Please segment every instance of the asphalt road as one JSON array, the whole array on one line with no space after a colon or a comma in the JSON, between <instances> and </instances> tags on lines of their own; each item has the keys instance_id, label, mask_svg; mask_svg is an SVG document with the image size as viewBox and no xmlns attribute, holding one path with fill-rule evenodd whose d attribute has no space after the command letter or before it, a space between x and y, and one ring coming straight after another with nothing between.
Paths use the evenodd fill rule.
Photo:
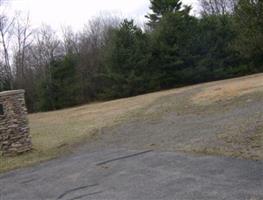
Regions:
<instances>
[{"instance_id":1,"label":"asphalt road","mask_svg":"<svg viewBox=\"0 0 263 200\"><path fill-rule=\"evenodd\" d=\"M255 161L241 160L225 157L203 156L180 154L173 152L164 152L147 150L135 151L124 149L102 149L99 151L84 153L83 151L70 156L50 161L42 164L38 166L19 170L0 175L0 200L86 200L90 199L95 200L153 200L157 199L178 200L220 200L224 199L229 200L259 200L263 199L263 161Z\"/></svg>"}]
</instances>

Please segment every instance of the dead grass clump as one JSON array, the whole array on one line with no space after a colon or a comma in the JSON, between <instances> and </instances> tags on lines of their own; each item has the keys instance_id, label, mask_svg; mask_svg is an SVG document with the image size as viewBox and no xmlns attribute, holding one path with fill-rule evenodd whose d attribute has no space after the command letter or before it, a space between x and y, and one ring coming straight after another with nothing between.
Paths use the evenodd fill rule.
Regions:
<instances>
[{"instance_id":1,"label":"dead grass clump","mask_svg":"<svg viewBox=\"0 0 263 200\"><path fill-rule=\"evenodd\" d=\"M202 105L211 104L218 101L222 101L232 99L232 98L259 91L263 91L263 78L262 74L258 74L260 75L255 75L247 77L238 78L225 81L220 81L215 84L211 86L206 87L199 93L192 98L193 103Z\"/></svg>"}]
</instances>

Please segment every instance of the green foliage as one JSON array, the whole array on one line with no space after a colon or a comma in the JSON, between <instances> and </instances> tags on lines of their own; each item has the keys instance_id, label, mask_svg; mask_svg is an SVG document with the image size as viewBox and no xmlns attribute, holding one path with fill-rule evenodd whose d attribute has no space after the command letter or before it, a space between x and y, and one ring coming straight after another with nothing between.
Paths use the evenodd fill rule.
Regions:
<instances>
[{"instance_id":1,"label":"green foliage","mask_svg":"<svg viewBox=\"0 0 263 200\"><path fill-rule=\"evenodd\" d=\"M109 82L108 86L104 90L104 95L113 98L129 96L134 95L141 93L145 91L150 87L147 83L147 77L149 72L147 68L149 60L148 41L147 36L143 33L141 29L134 25L133 21L124 20L118 29L114 30L114 32L111 39L105 48L105 58L104 63L105 67L105 71L104 75Z\"/></svg>"},{"instance_id":2,"label":"green foliage","mask_svg":"<svg viewBox=\"0 0 263 200\"><path fill-rule=\"evenodd\" d=\"M235 18L237 23L236 29L238 30L239 34L237 37L235 47L240 52L242 56L248 60L252 65L253 71L259 71L263 69L263 2L260 0L252 0L254 1L246 0L240 0L236 8L235 14Z\"/></svg>"},{"instance_id":3,"label":"green foliage","mask_svg":"<svg viewBox=\"0 0 263 200\"><path fill-rule=\"evenodd\" d=\"M194 17L190 17L188 13L180 12L176 12L167 14L162 18L156 27L154 32L151 34L152 38L152 66L155 66L154 72L158 73L159 79L159 84L161 88L168 88L180 84L184 81L179 72L188 68L192 67L193 63L192 47L195 34L196 30L197 21Z\"/></svg>"},{"instance_id":4,"label":"green foliage","mask_svg":"<svg viewBox=\"0 0 263 200\"><path fill-rule=\"evenodd\" d=\"M206 74L203 78L197 81L207 81L214 80L230 76L236 74L228 73L232 70L228 70L228 68L237 67L240 65L241 58L237 52L233 48L233 42L236 37L237 33L234 28L234 21L232 16L228 15L208 15L199 20L199 24L197 38L197 46L198 57L196 65L197 65L197 69L202 69Z\"/></svg>"},{"instance_id":5,"label":"green foliage","mask_svg":"<svg viewBox=\"0 0 263 200\"><path fill-rule=\"evenodd\" d=\"M80 95L79 86L79 82L76 75L76 68L78 61L76 55L67 55L62 59L58 59L53 61L50 65L50 75L47 79L40 81L39 86L38 94L39 98L39 102L38 106L40 110L44 111L49 110L59 109L75 105L78 103L79 93Z\"/></svg>"},{"instance_id":6,"label":"green foliage","mask_svg":"<svg viewBox=\"0 0 263 200\"><path fill-rule=\"evenodd\" d=\"M184 6L184 9L182 9L182 2L179 0L150 0L151 4L150 10L151 8L152 12L145 16L149 19L148 25L153 28L157 25L161 18L167 14L176 13L189 13L190 9L190 7Z\"/></svg>"},{"instance_id":7,"label":"green foliage","mask_svg":"<svg viewBox=\"0 0 263 200\"><path fill-rule=\"evenodd\" d=\"M31 97L30 102L36 102L31 99L36 99L37 105L37 110L53 110L88 102L94 100L111 99L131 96L157 90L190 84L227 78L263 71L263 2L259 1L240 0L234 12L230 14L206 14L199 18L190 15L190 7L185 6L178 0L151 0L151 13L147 15L150 30L146 31L135 25L134 20L125 20L117 27L112 27L100 36L81 41L86 44L79 48L79 52L67 53L48 64L48 72L37 82L35 91L36 95ZM99 37L104 37L103 44L99 43Z\"/></svg>"}]
</instances>

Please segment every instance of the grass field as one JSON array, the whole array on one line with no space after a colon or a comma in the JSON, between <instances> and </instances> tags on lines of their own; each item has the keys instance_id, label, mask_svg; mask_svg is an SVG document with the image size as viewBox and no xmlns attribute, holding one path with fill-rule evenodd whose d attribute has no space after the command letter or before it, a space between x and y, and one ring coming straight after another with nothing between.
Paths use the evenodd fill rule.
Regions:
<instances>
[{"instance_id":1,"label":"grass field","mask_svg":"<svg viewBox=\"0 0 263 200\"><path fill-rule=\"evenodd\" d=\"M43 113L31 114L29 116L30 127L33 145L33 152L15 157L8 158L0 156L0 173L8 170L31 165L37 163L54 158L62 154L69 153L73 146L85 142L85 140L89 139L101 129L105 127L110 127L136 116L143 108L148 106L161 96L176 93L176 90L155 93L129 98L99 103L95 103L78 107L56 111Z\"/></svg>"},{"instance_id":2,"label":"grass field","mask_svg":"<svg viewBox=\"0 0 263 200\"><path fill-rule=\"evenodd\" d=\"M263 74L256 75L223 81L203 84L177 89L159 92L128 98L113 101L91 104L59 111L33 114L29 115L30 126L34 150L30 153L19 156L10 158L0 157L0 172L2 172L21 167L27 166L51 159L71 152L74 147L92 139L94 135L103 128L110 127L128 120L138 118L143 115L146 118L158 113L161 109L154 109L157 107L162 107L166 97L182 93L188 90L197 88L199 92L190 97L192 104L201 106L212 105L216 102L223 101L235 98L239 96L250 94L258 92L263 92ZM263 128L256 131L257 133L250 137L237 135L235 136L222 133L218 138L229 142L230 143L234 140L242 142L251 148L255 147L259 149L257 153L262 153L262 144ZM213 150L204 150L203 153L213 153ZM144 112L147 107L147 113Z\"/></svg>"}]
</instances>

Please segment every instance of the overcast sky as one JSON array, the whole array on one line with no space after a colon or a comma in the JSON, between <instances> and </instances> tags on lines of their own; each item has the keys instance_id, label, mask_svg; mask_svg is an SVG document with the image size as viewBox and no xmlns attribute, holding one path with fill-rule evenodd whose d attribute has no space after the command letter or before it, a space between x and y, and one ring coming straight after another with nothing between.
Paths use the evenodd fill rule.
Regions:
<instances>
[{"instance_id":1,"label":"overcast sky","mask_svg":"<svg viewBox=\"0 0 263 200\"><path fill-rule=\"evenodd\" d=\"M145 14L149 11L149 0L11 0L8 6L8 10L16 11L20 11L26 15L26 13L30 13L31 24L34 26L39 26L42 24L46 24L50 25L55 29L59 29L63 26L72 26L73 30L78 30L82 28L84 24L88 22L89 19L96 16L101 15L104 13L109 13L113 15L122 15L120 16L136 19L137 22L143 22ZM192 5L196 11L197 7L197 0L183 0L184 3Z\"/></svg>"}]
</instances>

